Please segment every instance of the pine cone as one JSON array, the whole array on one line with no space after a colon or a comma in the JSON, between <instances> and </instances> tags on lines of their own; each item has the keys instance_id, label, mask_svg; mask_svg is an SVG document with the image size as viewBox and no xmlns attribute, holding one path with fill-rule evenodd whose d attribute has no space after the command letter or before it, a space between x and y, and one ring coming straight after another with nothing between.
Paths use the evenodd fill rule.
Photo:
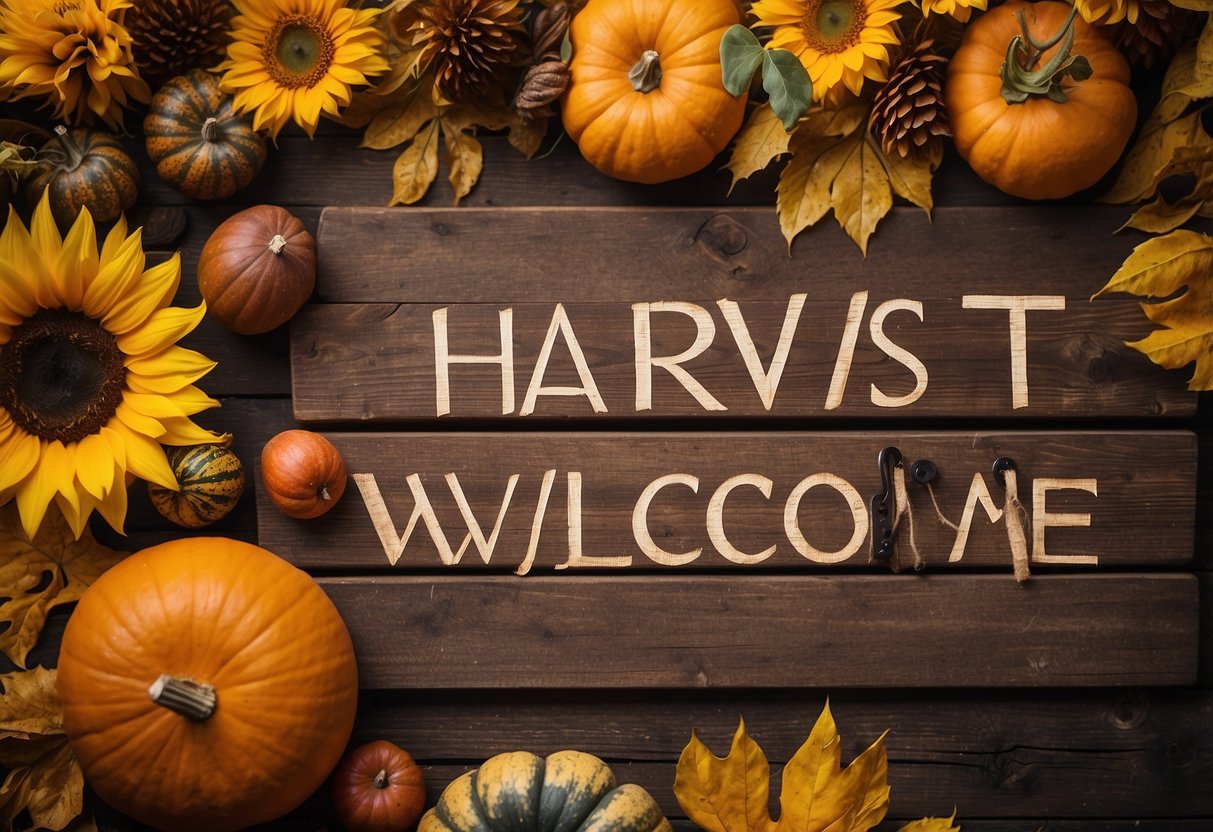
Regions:
<instances>
[{"instance_id":1,"label":"pine cone","mask_svg":"<svg viewBox=\"0 0 1213 832\"><path fill-rule=\"evenodd\" d=\"M1140 0L1140 10L1135 24L1125 20L1114 26L1112 32L1114 43L1132 64L1148 69L1170 60L1184 43L1199 34L1204 18L1203 14L1174 6L1167 0Z\"/></svg>"},{"instance_id":2,"label":"pine cone","mask_svg":"<svg viewBox=\"0 0 1213 832\"><path fill-rule=\"evenodd\" d=\"M233 8L229 0L140 0L127 14L126 23L132 37L132 47L135 63L140 75L154 91L165 82L194 68L210 69L223 60Z\"/></svg>"},{"instance_id":3,"label":"pine cone","mask_svg":"<svg viewBox=\"0 0 1213 832\"><path fill-rule=\"evenodd\" d=\"M941 89L941 84L947 60L934 52L934 40L928 37L914 43L890 72L888 81L875 97L871 120L872 133L879 141L886 156L897 154L904 158L926 158L937 165L943 153L942 138L951 135Z\"/></svg>"},{"instance_id":4,"label":"pine cone","mask_svg":"<svg viewBox=\"0 0 1213 832\"><path fill-rule=\"evenodd\" d=\"M433 67L438 90L449 99L458 101L486 95L503 71L513 62L524 30L521 24L523 10L519 6L520 0L421 0L414 4L416 18L408 30L413 36L412 44L424 47L421 65Z\"/></svg>"}]
</instances>

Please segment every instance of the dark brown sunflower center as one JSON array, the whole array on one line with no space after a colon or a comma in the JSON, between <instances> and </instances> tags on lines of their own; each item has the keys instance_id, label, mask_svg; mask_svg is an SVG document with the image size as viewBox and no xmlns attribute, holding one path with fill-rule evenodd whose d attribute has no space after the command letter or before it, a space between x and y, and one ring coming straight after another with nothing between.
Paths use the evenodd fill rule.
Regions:
<instances>
[{"instance_id":1,"label":"dark brown sunflower center","mask_svg":"<svg viewBox=\"0 0 1213 832\"><path fill-rule=\"evenodd\" d=\"M97 322L77 312L58 309L42 309L14 329L8 343L0 347L0 404L9 412L15 423L29 433L49 441L76 442L99 431L112 417L122 400L125 377L122 354L113 336Z\"/></svg>"},{"instance_id":2,"label":"dark brown sunflower center","mask_svg":"<svg viewBox=\"0 0 1213 832\"><path fill-rule=\"evenodd\" d=\"M288 88L313 87L324 78L334 58L335 48L331 35L320 19L302 15L286 15L278 19L266 39L263 51L264 64L269 75L279 86Z\"/></svg>"},{"instance_id":3,"label":"dark brown sunflower center","mask_svg":"<svg viewBox=\"0 0 1213 832\"><path fill-rule=\"evenodd\" d=\"M867 16L866 6L862 0L811 0L806 9L803 24L805 39L810 46L819 52L830 54L842 52L859 42Z\"/></svg>"}]
</instances>

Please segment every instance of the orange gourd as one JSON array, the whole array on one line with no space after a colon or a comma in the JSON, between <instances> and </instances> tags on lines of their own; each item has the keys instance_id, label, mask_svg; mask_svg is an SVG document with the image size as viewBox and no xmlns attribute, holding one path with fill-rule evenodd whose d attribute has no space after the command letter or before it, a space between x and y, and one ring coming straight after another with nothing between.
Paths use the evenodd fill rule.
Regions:
<instances>
[{"instance_id":1,"label":"orange gourd","mask_svg":"<svg viewBox=\"0 0 1213 832\"><path fill-rule=\"evenodd\" d=\"M260 547L232 539L199 537L176 540L143 550L108 570L87 590L68 622L61 644L58 679L65 730L87 780L104 801L141 822L171 832L227 832L271 820L291 810L320 787L344 751L353 726L358 694L357 669L348 630L328 596L309 576Z\"/></svg>"},{"instance_id":2,"label":"orange gourd","mask_svg":"<svg viewBox=\"0 0 1213 832\"><path fill-rule=\"evenodd\" d=\"M563 125L587 161L604 173L615 178L651 184L676 179L704 168L722 151L739 128L745 112L746 96L733 97L723 87L719 48L725 31L740 20L735 0L590 0L574 18L569 32L573 48L569 86L562 103Z\"/></svg>"},{"instance_id":3,"label":"orange gourd","mask_svg":"<svg viewBox=\"0 0 1213 832\"><path fill-rule=\"evenodd\" d=\"M287 515L297 519L309 519L320 516L334 507L346 488L347 470L340 452L326 438L315 432L299 429L292 429L280 433L271 438L263 448L261 459L262 482L271 501Z\"/></svg>"},{"instance_id":4,"label":"orange gourd","mask_svg":"<svg viewBox=\"0 0 1213 832\"><path fill-rule=\"evenodd\" d=\"M983 179L1007 193L1030 199L1062 198L1095 184L1117 161L1134 129L1137 108L1129 83L1129 65L1105 35L1073 13L1071 5L1050 1L1033 3L1010 2L989 11L968 25L961 43L949 65L944 94L958 152ZM1033 40L1042 45L1065 31L1068 19L1072 18L1071 57L1080 56L1089 62L1092 72L1084 81L1065 76L1049 87L1048 78L1028 78L1035 71L1045 70L1066 46L1067 36L1047 48L1028 66L1028 53L1037 53L1021 34L1020 12ZM1008 102L1003 93L1019 99L1030 86L1038 88L1018 103ZM1011 48L1017 36L1021 46ZM1016 64L1011 66L1009 49Z\"/></svg>"},{"instance_id":5,"label":"orange gourd","mask_svg":"<svg viewBox=\"0 0 1213 832\"><path fill-rule=\"evenodd\" d=\"M334 809L343 827L351 832L404 832L415 827L423 812L426 794L422 770L407 751L386 740L377 740L351 750L333 772L331 793Z\"/></svg>"}]
</instances>

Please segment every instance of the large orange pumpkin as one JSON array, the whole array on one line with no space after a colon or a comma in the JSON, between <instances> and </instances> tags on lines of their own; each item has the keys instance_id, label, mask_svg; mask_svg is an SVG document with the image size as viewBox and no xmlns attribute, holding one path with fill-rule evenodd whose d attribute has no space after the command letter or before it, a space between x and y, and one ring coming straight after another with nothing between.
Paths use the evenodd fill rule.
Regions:
<instances>
[{"instance_id":1,"label":"large orange pumpkin","mask_svg":"<svg viewBox=\"0 0 1213 832\"><path fill-rule=\"evenodd\" d=\"M605 174L619 179L654 184L688 175L708 165L741 127L747 96L734 97L723 88L719 49L725 31L740 20L735 0L590 0L573 20L570 30L573 52L570 83L562 104L563 125L586 159Z\"/></svg>"},{"instance_id":2,"label":"large orange pumpkin","mask_svg":"<svg viewBox=\"0 0 1213 832\"><path fill-rule=\"evenodd\" d=\"M1045 94L1030 94L1019 104L1004 99L1004 90L1018 98L1014 79L1005 82L1002 71L1013 39L1022 34L1017 13L1022 12L1032 38L1042 44L1060 32L1073 12L1071 5L1050 1L1033 3L1009 2L990 10L968 25L961 43L949 65L944 95L958 152L984 180L1010 194L1030 199L1062 198L1095 184L1119 158L1136 123L1136 100L1129 85L1129 66L1107 37L1080 17L1074 18L1071 55L1085 57L1093 70L1090 78L1076 82L1067 77L1060 86L1060 101ZM1043 51L1033 66L1045 68L1065 44L1064 40ZM1016 58L1022 68L1025 55L1018 49Z\"/></svg>"},{"instance_id":3,"label":"large orange pumpkin","mask_svg":"<svg viewBox=\"0 0 1213 832\"><path fill-rule=\"evenodd\" d=\"M224 538L187 538L158 545L133 555L106 572L87 591L69 620L62 642L58 678L65 729L88 782L104 801L141 822L172 832L227 832L270 820L293 809L320 786L341 757L351 733L357 703L357 672L350 637L338 612L323 590L306 574L258 546Z\"/></svg>"}]
</instances>

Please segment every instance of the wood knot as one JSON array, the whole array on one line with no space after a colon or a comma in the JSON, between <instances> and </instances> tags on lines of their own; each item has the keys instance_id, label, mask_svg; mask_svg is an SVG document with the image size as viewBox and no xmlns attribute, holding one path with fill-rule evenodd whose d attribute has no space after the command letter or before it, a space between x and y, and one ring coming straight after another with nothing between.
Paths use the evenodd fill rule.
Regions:
<instances>
[{"instance_id":1,"label":"wood knot","mask_svg":"<svg viewBox=\"0 0 1213 832\"><path fill-rule=\"evenodd\" d=\"M718 214L711 217L700 229L695 238L700 245L726 257L734 257L746 249L750 238L745 227L728 215Z\"/></svg>"},{"instance_id":2,"label":"wood knot","mask_svg":"<svg viewBox=\"0 0 1213 832\"><path fill-rule=\"evenodd\" d=\"M1150 705L1148 697L1142 691L1127 691L1121 696L1108 712L1107 717L1109 723L1115 728L1121 730L1132 730L1142 725L1146 720L1150 711Z\"/></svg>"}]
</instances>

